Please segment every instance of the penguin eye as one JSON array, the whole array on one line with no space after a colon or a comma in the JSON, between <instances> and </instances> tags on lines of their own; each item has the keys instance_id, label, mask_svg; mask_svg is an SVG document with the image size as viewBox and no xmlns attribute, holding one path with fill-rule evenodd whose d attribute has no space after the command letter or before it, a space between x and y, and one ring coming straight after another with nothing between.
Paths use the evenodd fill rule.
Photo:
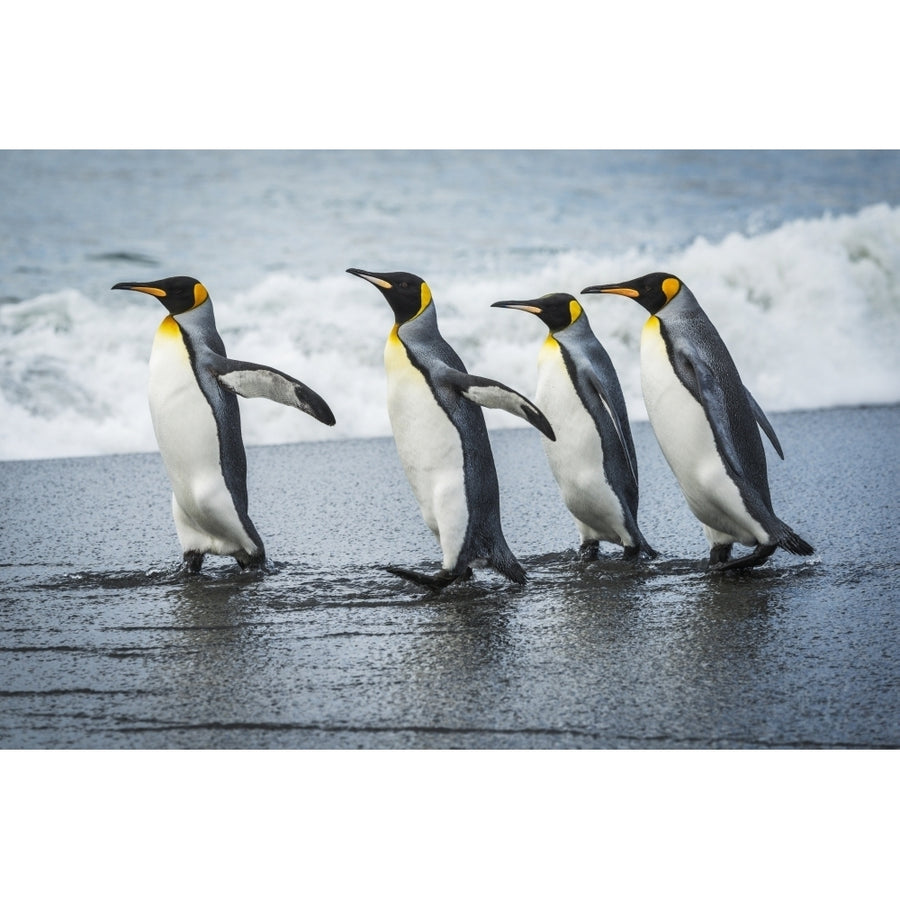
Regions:
<instances>
[{"instance_id":1,"label":"penguin eye","mask_svg":"<svg viewBox=\"0 0 900 900\"><path fill-rule=\"evenodd\" d=\"M399 287L402 289L408 289L409 287L409 283L404 281L400 283Z\"/></svg>"}]
</instances>

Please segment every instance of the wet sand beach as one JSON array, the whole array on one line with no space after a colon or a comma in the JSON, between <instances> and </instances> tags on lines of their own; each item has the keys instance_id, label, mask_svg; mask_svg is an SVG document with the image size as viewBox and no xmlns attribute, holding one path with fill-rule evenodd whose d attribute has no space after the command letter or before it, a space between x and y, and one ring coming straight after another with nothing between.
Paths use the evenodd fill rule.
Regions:
<instances>
[{"instance_id":1,"label":"wet sand beach","mask_svg":"<svg viewBox=\"0 0 900 900\"><path fill-rule=\"evenodd\" d=\"M883 748L900 746L898 459L900 455L900 406L773 414L787 460L768 454L775 512L817 548L809 560L778 551L765 566L743 575L710 576L702 569L707 546L645 421L634 425L640 472L642 530L661 555L653 563L626 564L609 544L595 564L576 559L577 534L552 479L536 432L528 428L492 432L506 538L530 575L526 587L511 586L489 570L436 596L382 571L387 564L435 571L440 554L412 499L390 438L248 448L250 511L270 555L269 573L243 575L231 560L210 558L199 577L179 574L180 550L170 517L168 484L157 453L0 463L0 748Z\"/></svg>"}]
</instances>

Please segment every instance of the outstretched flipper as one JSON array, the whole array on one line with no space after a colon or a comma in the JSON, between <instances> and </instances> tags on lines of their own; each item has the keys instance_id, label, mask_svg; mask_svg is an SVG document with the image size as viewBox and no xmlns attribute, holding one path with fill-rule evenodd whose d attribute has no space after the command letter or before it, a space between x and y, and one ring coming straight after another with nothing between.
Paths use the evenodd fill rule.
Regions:
<instances>
[{"instance_id":1,"label":"outstretched flipper","mask_svg":"<svg viewBox=\"0 0 900 900\"><path fill-rule=\"evenodd\" d=\"M549 422L539 408L524 396L498 381L466 373L445 365L435 373L435 381L451 388L470 401L487 408L501 409L525 420L535 427L550 440L556 441L555 435Z\"/></svg>"},{"instance_id":2,"label":"outstretched flipper","mask_svg":"<svg viewBox=\"0 0 900 900\"><path fill-rule=\"evenodd\" d=\"M324 399L300 381L280 371L264 365L217 357L217 368L214 373L219 383L228 390L245 398L265 398L300 410L329 426L335 425L335 417Z\"/></svg>"}]
</instances>

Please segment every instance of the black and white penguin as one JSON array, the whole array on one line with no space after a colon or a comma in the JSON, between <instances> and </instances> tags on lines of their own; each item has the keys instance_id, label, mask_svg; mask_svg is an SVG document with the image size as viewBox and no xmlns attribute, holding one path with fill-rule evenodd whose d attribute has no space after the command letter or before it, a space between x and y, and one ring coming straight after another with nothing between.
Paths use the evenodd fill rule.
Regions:
<instances>
[{"instance_id":1,"label":"black and white penguin","mask_svg":"<svg viewBox=\"0 0 900 900\"><path fill-rule=\"evenodd\" d=\"M482 559L513 582L524 583L526 574L508 546L501 529L498 482L488 434L480 406L503 409L530 422L551 440L554 433L542 412L524 396L493 380L468 374L458 355L439 333L434 301L428 285L418 276L403 272L375 273L352 268L346 271L372 283L382 292L396 316L384 350L389 416L399 456L425 521L439 541L443 556L441 571L431 576L391 566L388 571L436 590L470 574L470 563Z\"/></svg>"},{"instance_id":2,"label":"black and white penguin","mask_svg":"<svg viewBox=\"0 0 900 900\"><path fill-rule=\"evenodd\" d=\"M814 549L773 513L767 474L766 457L757 425L763 430L783 459L781 447L769 421L742 382L734 362L721 337L687 286L678 277L665 273L653 273L630 281L587 287L581 293L613 293L634 299L650 313L641 337L641 377L643 394L650 421L663 453L677 479L691 511L703 525L710 546L709 565L712 570L742 569L760 565L779 547L799 555L813 555ZM734 542L754 548L751 553L732 559L731 553Z\"/></svg>"},{"instance_id":3,"label":"black and white penguin","mask_svg":"<svg viewBox=\"0 0 900 900\"><path fill-rule=\"evenodd\" d=\"M545 452L565 504L574 518L582 540L581 557L596 560L600 540L624 547L624 559L656 555L637 526L639 492L637 461L623 393L612 360L592 330L585 311L575 297L566 293L553 293L531 301L498 301L491 306L525 311L538 317L550 330L538 357L538 379L534 400L549 419L557 440L543 440Z\"/></svg>"},{"instance_id":4,"label":"black and white penguin","mask_svg":"<svg viewBox=\"0 0 900 900\"><path fill-rule=\"evenodd\" d=\"M143 292L159 299L169 313L157 330L150 357L149 402L155 435L173 489L172 506L176 528L184 553L184 568L192 573L200 570L205 554L232 555L242 568L259 568L266 558L263 543L247 513L246 458L241 432L239 407L236 396L265 398L300 409L329 426L336 422L327 402L301 382L277 370L261 365L229 359L216 327L212 303L206 288L195 278L178 276L145 283L120 282L111 289Z\"/></svg>"}]
</instances>

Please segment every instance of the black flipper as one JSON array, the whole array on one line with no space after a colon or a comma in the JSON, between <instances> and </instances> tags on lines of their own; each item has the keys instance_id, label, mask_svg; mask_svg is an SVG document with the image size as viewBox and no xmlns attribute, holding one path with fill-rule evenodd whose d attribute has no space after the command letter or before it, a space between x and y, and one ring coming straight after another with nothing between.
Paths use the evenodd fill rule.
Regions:
<instances>
[{"instance_id":1,"label":"black flipper","mask_svg":"<svg viewBox=\"0 0 900 900\"><path fill-rule=\"evenodd\" d=\"M784 459L784 454L779 441L773 428L761 408L750 393L745 386L745 392L757 423L770 440L774 448L782 460Z\"/></svg>"},{"instance_id":2,"label":"black flipper","mask_svg":"<svg viewBox=\"0 0 900 900\"><path fill-rule=\"evenodd\" d=\"M692 373L697 396L713 432L716 443L733 480L737 482L744 480L744 475L740 462L740 458L728 428L722 425L728 422L727 406L724 391L710 368L698 357L681 354L681 360L686 370Z\"/></svg>"},{"instance_id":3,"label":"black flipper","mask_svg":"<svg viewBox=\"0 0 900 900\"><path fill-rule=\"evenodd\" d=\"M628 462L635 488L638 484L638 477L636 469L636 460L626 440L623 425L615 411L615 408L609 399L600 380L592 370L586 373L586 379L600 399L602 406L612 422L624 455Z\"/></svg>"}]
</instances>

